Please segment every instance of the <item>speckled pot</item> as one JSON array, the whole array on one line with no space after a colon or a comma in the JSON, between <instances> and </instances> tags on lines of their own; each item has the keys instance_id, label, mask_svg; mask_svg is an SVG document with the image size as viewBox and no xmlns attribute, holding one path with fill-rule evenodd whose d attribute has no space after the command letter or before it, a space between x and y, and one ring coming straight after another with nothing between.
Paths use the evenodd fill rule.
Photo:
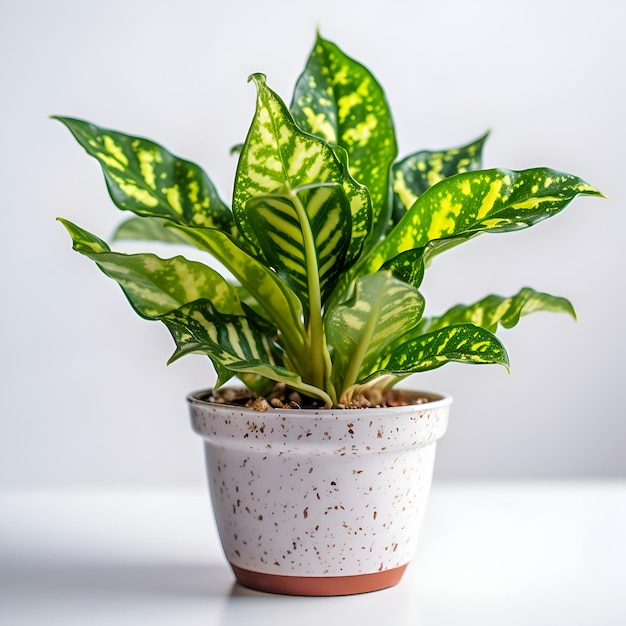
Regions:
<instances>
[{"instance_id":1,"label":"speckled pot","mask_svg":"<svg viewBox=\"0 0 626 626\"><path fill-rule=\"evenodd\" d=\"M432 403L382 409L336 410L270 410L264 413L241 407L213 403L203 400L211 392L203 391L188 396L193 428L204 440L209 485L217 526L224 551L239 583L258 590L296 595L344 595L382 589L397 584L414 553L432 478L436 441L446 430L451 397L430 395Z\"/></svg>"}]
</instances>

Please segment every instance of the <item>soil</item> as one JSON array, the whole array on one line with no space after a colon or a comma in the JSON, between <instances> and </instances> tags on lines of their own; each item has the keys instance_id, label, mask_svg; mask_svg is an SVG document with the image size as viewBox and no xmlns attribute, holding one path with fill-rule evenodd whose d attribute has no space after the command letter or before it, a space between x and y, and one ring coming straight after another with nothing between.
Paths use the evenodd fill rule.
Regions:
<instances>
[{"instance_id":1,"label":"soil","mask_svg":"<svg viewBox=\"0 0 626 626\"><path fill-rule=\"evenodd\" d=\"M245 406L261 412L267 411L271 408L290 409L320 409L323 405L318 399L307 397L295 391L288 389L284 384L277 384L270 394L263 396L253 396L247 388L221 388L213 391L202 399L211 402L241 406ZM378 408L404 406L427 403L433 400L429 397L410 391L399 389L392 389L384 390L370 389L365 393L359 393L352 397L349 403L341 404L335 407L341 409Z\"/></svg>"}]
</instances>

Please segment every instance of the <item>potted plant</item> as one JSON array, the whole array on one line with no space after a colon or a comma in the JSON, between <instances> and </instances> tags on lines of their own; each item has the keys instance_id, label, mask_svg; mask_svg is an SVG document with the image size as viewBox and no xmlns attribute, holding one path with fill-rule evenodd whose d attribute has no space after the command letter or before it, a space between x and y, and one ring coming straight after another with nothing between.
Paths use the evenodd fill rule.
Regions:
<instances>
[{"instance_id":1,"label":"potted plant","mask_svg":"<svg viewBox=\"0 0 626 626\"><path fill-rule=\"evenodd\" d=\"M450 397L398 390L395 384L412 374L455 362L509 365L505 349L494 333L499 326L513 327L524 314L542 310L575 314L568 300L526 288L509 297L491 295L470 305L458 305L439 316L424 316L425 300L419 290L425 270L437 255L484 232L501 233L528 227L561 211L577 194L602 195L578 177L544 168L522 170L482 169L481 154L486 136L455 149L417 152L398 161L392 117L383 91L371 72L319 35L288 108L260 74L251 75L257 95L255 116L239 154L231 209L223 202L201 167L175 156L156 143L66 117L57 117L101 166L111 198L118 208L136 214L119 226L115 238L187 243L213 256L236 279L230 282L212 267L183 258L113 252L103 240L62 218L77 251L87 256L120 285L135 311L144 318L164 322L177 344L170 362L192 352L206 354L216 368L217 385L188 397L194 429L205 439L207 469L216 518L225 553L239 581L257 589L299 594L332 595L380 589L397 583L411 556L429 488L436 440L445 432ZM246 385L243 390L221 387L235 376Z\"/></svg>"}]
</instances>

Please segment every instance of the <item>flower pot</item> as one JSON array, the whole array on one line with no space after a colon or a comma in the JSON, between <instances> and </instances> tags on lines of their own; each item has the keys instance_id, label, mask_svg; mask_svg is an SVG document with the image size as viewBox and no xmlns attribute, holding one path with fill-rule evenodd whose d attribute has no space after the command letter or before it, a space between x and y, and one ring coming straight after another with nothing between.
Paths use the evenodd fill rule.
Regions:
<instances>
[{"instance_id":1,"label":"flower pot","mask_svg":"<svg viewBox=\"0 0 626 626\"><path fill-rule=\"evenodd\" d=\"M432 478L436 441L446 430L451 397L427 394L431 401L423 404L386 408L319 410L270 409L266 412L206 401L211 392L203 391L188 396L193 429L204 438L209 487L222 547L239 583L257 590L294 595L346 595L383 589L397 584L414 553Z\"/></svg>"}]
</instances>

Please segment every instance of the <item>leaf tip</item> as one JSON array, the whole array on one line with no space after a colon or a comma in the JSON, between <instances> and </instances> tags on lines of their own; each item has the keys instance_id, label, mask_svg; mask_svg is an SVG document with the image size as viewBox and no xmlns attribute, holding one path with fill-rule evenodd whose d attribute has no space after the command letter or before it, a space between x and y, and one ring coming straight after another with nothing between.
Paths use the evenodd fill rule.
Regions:
<instances>
[{"instance_id":1,"label":"leaf tip","mask_svg":"<svg viewBox=\"0 0 626 626\"><path fill-rule=\"evenodd\" d=\"M316 46L322 44L327 43L327 40L322 36L321 32L321 28L319 24L317 26L316 24L315 35L315 44Z\"/></svg>"},{"instance_id":2,"label":"leaf tip","mask_svg":"<svg viewBox=\"0 0 626 626\"><path fill-rule=\"evenodd\" d=\"M64 125L66 127L68 127L67 118L63 116L57 115L49 115L48 118L49 119L53 121L57 121Z\"/></svg>"},{"instance_id":3,"label":"leaf tip","mask_svg":"<svg viewBox=\"0 0 626 626\"><path fill-rule=\"evenodd\" d=\"M499 344L499 359L494 361L496 364L501 365L506 369L508 374L512 373L511 372L510 365L510 361L507 350L502 342L497 338L495 334L491 333L492 338L496 340L497 344Z\"/></svg>"},{"instance_id":4,"label":"leaf tip","mask_svg":"<svg viewBox=\"0 0 626 626\"><path fill-rule=\"evenodd\" d=\"M598 197L605 199L611 199L599 190L584 180L577 177L571 177L578 180L576 180L575 190L576 194L583 195Z\"/></svg>"},{"instance_id":5,"label":"leaf tip","mask_svg":"<svg viewBox=\"0 0 626 626\"><path fill-rule=\"evenodd\" d=\"M57 121L68 127L72 120L72 118L55 114L51 115L49 115L48 118L54 121Z\"/></svg>"},{"instance_id":6,"label":"leaf tip","mask_svg":"<svg viewBox=\"0 0 626 626\"><path fill-rule=\"evenodd\" d=\"M259 72L249 75L247 81L248 83L253 82L258 86L267 84L266 83L266 75L262 73Z\"/></svg>"},{"instance_id":7,"label":"leaf tip","mask_svg":"<svg viewBox=\"0 0 626 626\"><path fill-rule=\"evenodd\" d=\"M492 132L492 128L488 128L477 140L476 143L483 145L486 141L490 136Z\"/></svg>"},{"instance_id":8,"label":"leaf tip","mask_svg":"<svg viewBox=\"0 0 626 626\"><path fill-rule=\"evenodd\" d=\"M174 363L181 358L182 355L177 352L179 351L175 351L170 357L167 361L166 364L168 367Z\"/></svg>"},{"instance_id":9,"label":"leaf tip","mask_svg":"<svg viewBox=\"0 0 626 626\"><path fill-rule=\"evenodd\" d=\"M598 197L609 200L609 196L606 195L596 188L592 186L585 182L581 190L581 194L586 195L595 196L593 197Z\"/></svg>"},{"instance_id":10,"label":"leaf tip","mask_svg":"<svg viewBox=\"0 0 626 626\"><path fill-rule=\"evenodd\" d=\"M69 232L72 225L69 221L59 216L55 218L56 221L60 223L61 223Z\"/></svg>"}]
</instances>

